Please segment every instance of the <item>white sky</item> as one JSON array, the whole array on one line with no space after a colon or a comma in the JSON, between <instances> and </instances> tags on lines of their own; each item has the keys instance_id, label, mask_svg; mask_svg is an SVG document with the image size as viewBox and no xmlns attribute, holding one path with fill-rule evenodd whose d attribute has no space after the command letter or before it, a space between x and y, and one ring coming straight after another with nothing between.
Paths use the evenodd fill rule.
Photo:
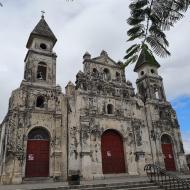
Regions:
<instances>
[{"instance_id":1,"label":"white sky","mask_svg":"<svg viewBox=\"0 0 190 190\"><path fill-rule=\"evenodd\" d=\"M91 53L92 57L98 56L103 49L107 51L110 56L117 61L122 60L129 45L126 41L127 37L126 32L129 28L126 21L129 15L128 5L130 0L76 0L73 2L66 2L66 0L0 0L4 6L0 8L0 97L0 122L7 112L9 98L13 89L18 88L23 77L24 69L24 60L27 50L25 46L30 33L38 22L41 16L41 10L46 10L45 18L47 22L56 36L58 41L54 49L58 56L57 63L57 83L61 85L63 90L69 80L75 82L75 76L79 70L82 70L82 56L87 51ZM189 34L190 28L190 14L186 14L186 17L167 33L170 44L170 49L172 56L166 59L158 59L161 66L160 73L164 80L164 84L167 96L170 100L185 95L190 96L190 56L189 52L190 40ZM132 81L134 87L137 76L132 70L134 65L126 69L126 75L127 79Z\"/></svg>"}]
</instances>

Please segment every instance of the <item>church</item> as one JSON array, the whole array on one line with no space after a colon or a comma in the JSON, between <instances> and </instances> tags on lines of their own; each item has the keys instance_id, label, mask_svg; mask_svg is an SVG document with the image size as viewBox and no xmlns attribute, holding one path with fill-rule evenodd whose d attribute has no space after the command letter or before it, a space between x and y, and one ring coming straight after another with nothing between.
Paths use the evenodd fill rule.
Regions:
<instances>
[{"instance_id":1,"label":"church","mask_svg":"<svg viewBox=\"0 0 190 190\"><path fill-rule=\"evenodd\" d=\"M17 184L21 183L26 179L30 179L38 177L52 179L56 181L67 181L68 176L79 175L81 179L87 180L100 179L107 175L113 174L140 175L145 175L144 168L145 164L155 164L169 171L175 171L182 172L188 170L184 152L180 129L175 111L166 97L162 78L159 74L159 63L155 61L150 63L147 58L146 53L142 51L136 64L134 70L138 75L136 82L137 88L137 94L132 84L126 77L122 62L113 60L104 49L98 56L94 57L87 52L83 55L83 71L79 71L76 75L76 83L68 82L64 93L59 85L56 84L56 54L53 49L56 43L57 39L45 20L44 15L42 17L29 36L26 46L28 51L24 60L25 64L24 75L19 88L13 91L9 100L8 112L0 126L0 180L2 184Z\"/></svg>"}]
</instances>

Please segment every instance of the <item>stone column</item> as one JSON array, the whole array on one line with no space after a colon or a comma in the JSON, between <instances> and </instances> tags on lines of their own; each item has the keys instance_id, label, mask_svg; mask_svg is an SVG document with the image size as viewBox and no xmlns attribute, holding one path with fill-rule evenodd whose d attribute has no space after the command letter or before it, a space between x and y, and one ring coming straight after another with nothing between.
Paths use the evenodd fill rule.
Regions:
<instances>
[{"instance_id":1,"label":"stone column","mask_svg":"<svg viewBox=\"0 0 190 190\"><path fill-rule=\"evenodd\" d=\"M91 164L91 153L89 152L83 152L85 151L81 152L81 172L82 178L86 180L90 180L94 178L92 177Z\"/></svg>"},{"instance_id":2,"label":"stone column","mask_svg":"<svg viewBox=\"0 0 190 190\"><path fill-rule=\"evenodd\" d=\"M127 171L129 174L130 175L138 175L137 168L137 164L135 160L135 148L133 137L133 133L130 133L128 138L124 138L123 141L124 139L124 147L125 163Z\"/></svg>"},{"instance_id":3,"label":"stone column","mask_svg":"<svg viewBox=\"0 0 190 190\"><path fill-rule=\"evenodd\" d=\"M81 158L81 172L82 178L87 179L85 180L89 180L93 178L92 176L91 163L91 158L92 154L91 156L90 143L90 131L89 122L86 122L81 124L81 156L80 154Z\"/></svg>"},{"instance_id":4,"label":"stone column","mask_svg":"<svg viewBox=\"0 0 190 190\"><path fill-rule=\"evenodd\" d=\"M61 162L60 157L61 159L61 153L62 155L61 151L57 150L53 153L54 161L54 169L53 176L55 180L59 180L58 179L61 175Z\"/></svg>"},{"instance_id":5,"label":"stone column","mask_svg":"<svg viewBox=\"0 0 190 190\"><path fill-rule=\"evenodd\" d=\"M61 174L61 158L62 154L61 147L61 116L62 115L59 114L55 115L55 123L54 121L55 125L55 149L53 153L54 163L54 170L53 175L55 180L60 180Z\"/></svg>"},{"instance_id":6,"label":"stone column","mask_svg":"<svg viewBox=\"0 0 190 190\"><path fill-rule=\"evenodd\" d=\"M14 161L14 165L13 163L14 170L13 168L14 172L13 170L12 184L21 184L22 182L22 178L21 167L21 163L15 156Z\"/></svg>"},{"instance_id":7,"label":"stone column","mask_svg":"<svg viewBox=\"0 0 190 190\"><path fill-rule=\"evenodd\" d=\"M91 133L91 148L93 145L92 155L91 154L93 162L92 163L92 172L93 178L98 179L102 179L104 175L103 176L102 166L102 162L101 145L101 135L94 134L93 136Z\"/></svg>"},{"instance_id":8,"label":"stone column","mask_svg":"<svg viewBox=\"0 0 190 190\"><path fill-rule=\"evenodd\" d=\"M139 151L137 152L135 152L135 159L137 163L137 169L138 167L137 171L138 169L138 174L142 175L146 175L146 172L144 170L144 166L146 165L145 160L145 152Z\"/></svg>"}]
</instances>

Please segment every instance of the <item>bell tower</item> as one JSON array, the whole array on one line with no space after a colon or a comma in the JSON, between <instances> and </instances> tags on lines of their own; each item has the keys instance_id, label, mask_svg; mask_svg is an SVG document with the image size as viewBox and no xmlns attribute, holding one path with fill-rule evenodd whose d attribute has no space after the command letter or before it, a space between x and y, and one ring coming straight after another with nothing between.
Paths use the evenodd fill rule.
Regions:
<instances>
[{"instance_id":1,"label":"bell tower","mask_svg":"<svg viewBox=\"0 0 190 190\"><path fill-rule=\"evenodd\" d=\"M139 58L134 69L134 71L138 73L138 78L136 82L137 86L138 92L141 96L143 101L146 102L147 100L156 101L154 102L162 101L166 101L165 91L164 90L163 81L162 77L158 74L158 69L160 66L158 62L156 60L150 53L143 49L140 54Z\"/></svg>"},{"instance_id":2,"label":"bell tower","mask_svg":"<svg viewBox=\"0 0 190 190\"><path fill-rule=\"evenodd\" d=\"M26 46L28 50L27 54L25 58L25 67L24 76L25 82L32 83L33 85L42 86L55 86L56 84L56 55L53 51L53 48L57 40L44 18L43 14L40 20L33 30L30 35Z\"/></svg>"}]
</instances>

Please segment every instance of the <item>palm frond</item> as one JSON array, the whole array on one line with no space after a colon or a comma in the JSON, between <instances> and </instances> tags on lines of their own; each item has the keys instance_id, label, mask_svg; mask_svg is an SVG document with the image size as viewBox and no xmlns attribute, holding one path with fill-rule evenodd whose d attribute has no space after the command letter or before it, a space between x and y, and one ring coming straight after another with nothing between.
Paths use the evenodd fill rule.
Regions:
<instances>
[{"instance_id":1,"label":"palm frond","mask_svg":"<svg viewBox=\"0 0 190 190\"><path fill-rule=\"evenodd\" d=\"M150 37L149 35L146 39L146 42L150 45L153 50L155 54L161 57L166 57L170 55L170 53L166 48L159 40L160 39L156 38L155 37L150 35Z\"/></svg>"},{"instance_id":2,"label":"palm frond","mask_svg":"<svg viewBox=\"0 0 190 190\"><path fill-rule=\"evenodd\" d=\"M127 54L124 58L124 59L128 59L133 56L139 52L141 46L139 44L134 47L129 51L128 49Z\"/></svg>"},{"instance_id":3,"label":"palm frond","mask_svg":"<svg viewBox=\"0 0 190 190\"><path fill-rule=\"evenodd\" d=\"M135 25L139 24L144 21L145 18L139 18L131 17L127 19L127 23L130 25Z\"/></svg>"},{"instance_id":4,"label":"palm frond","mask_svg":"<svg viewBox=\"0 0 190 190\"><path fill-rule=\"evenodd\" d=\"M127 33L129 36L134 36L132 35L138 34L144 31L144 27L143 24L139 24L135 26L128 30Z\"/></svg>"},{"instance_id":5,"label":"palm frond","mask_svg":"<svg viewBox=\"0 0 190 190\"><path fill-rule=\"evenodd\" d=\"M131 63L135 63L137 61L138 57L138 55L135 55L133 56L125 61L125 62L123 66L124 68L130 64Z\"/></svg>"},{"instance_id":6,"label":"palm frond","mask_svg":"<svg viewBox=\"0 0 190 190\"><path fill-rule=\"evenodd\" d=\"M133 45L126 50L126 53L129 53L132 49L137 47L139 44L135 44Z\"/></svg>"},{"instance_id":7,"label":"palm frond","mask_svg":"<svg viewBox=\"0 0 190 190\"><path fill-rule=\"evenodd\" d=\"M129 7L131 10L136 9L140 9L147 5L148 4L148 0L140 0L136 1L133 1L129 6Z\"/></svg>"},{"instance_id":8,"label":"palm frond","mask_svg":"<svg viewBox=\"0 0 190 190\"><path fill-rule=\"evenodd\" d=\"M145 9L132 9L131 12L131 16L136 18L140 17L138 18L144 18L145 14Z\"/></svg>"},{"instance_id":9,"label":"palm frond","mask_svg":"<svg viewBox=\"0 0 190 190\"><path fill-rule=\"evenodd\" d=\"M164 32L160 29L158 25L152 25L149 29L150 35L156 37L154 38L158 38L160 42L161 40L162 42L165 46L169 46L169 42L166 40L166 36Z\"/></svg>"},{"instance_id":10,"label":"palm frond","mask_svg":"<svg viewBox=\"0 0 190 190\"><path fill-rule=\"evenodd\" d=\"M168 50L169 43L164 32L174 26L174 24L184 17L183 13L188 9L190 4L190 0L130 0L132 1L129 7L131 10L131 16L127 19L127 23L131 26L127 33L129 37L128 41L139 40L143 39L141 45L137 44L132 45L131 47L127 49L125 58L126 60L125 66L130 63L134 63L135 58L134 57L138 56L139 51L145 48L153 62L154 57L152 53L153 51L157 55L161 57L165 57L170 55L170 52Z\"/></svg>"},{"instance_id":11,"label":"palm frond","mask_svg":"<svg viewBox=\"0 0 190 190\"><path fill-rule=\"evenodd\" d=\"M152 8L152 12L160 18L161 22L160 21L160 26L162 29L163 30L168 30L178 21L182 18L183 18L183 16L182 12L183 12L187 9L188 3L189 0L156 0L155 2L154 0L154 5Z\"/></svg>"},{"instance_id":12,"label":"palm frond","mask_svg":"<svg viewBox=\"0 0 190 190\"><path fill-rule=\"evenodd\" d=\"M127 41L132 41L138 38L141 39L144 37L144 31L140 32L142 33L138 33L130 37Z\"/></svg>"}]
</instances>

